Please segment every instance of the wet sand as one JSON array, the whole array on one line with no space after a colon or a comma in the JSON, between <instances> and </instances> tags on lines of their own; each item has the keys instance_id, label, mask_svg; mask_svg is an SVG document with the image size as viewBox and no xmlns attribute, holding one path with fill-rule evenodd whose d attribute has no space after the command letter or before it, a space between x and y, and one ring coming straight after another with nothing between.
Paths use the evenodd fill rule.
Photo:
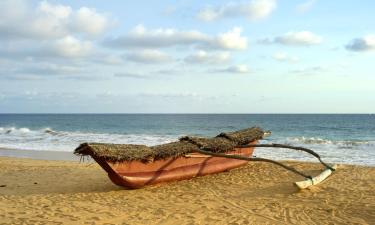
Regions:
<instances>
[{"instance_id":1,"label":"wet sand","mask_svg":"<svg viewBox=\"0 0 375 225\"><path fill-rule=\"evenodd\" d=\"M54 161L0 157L0 224L122 224L375 224L375 167L340 165L338 170L324 182L307 190L300 191L292 183L303 179L272 164L260 163L251 163L244 167L223 173L134 190L125 190L112 184L103 170L95 163L83 163L68 161ZM293 162L288 163L316 175L322 166L318 164Z\"/></svg>"}]
</instances>

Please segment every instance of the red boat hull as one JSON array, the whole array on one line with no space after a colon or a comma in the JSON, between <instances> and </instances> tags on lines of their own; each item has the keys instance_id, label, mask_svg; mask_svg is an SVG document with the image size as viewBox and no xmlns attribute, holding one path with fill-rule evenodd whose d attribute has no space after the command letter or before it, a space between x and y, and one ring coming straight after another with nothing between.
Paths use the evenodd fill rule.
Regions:
<instances>
[{"instance_id":1,"label":"red boat hull","mask_svg":"<svg viewBox=\"0 0 375 225\"><path fill-rule=\"evenodd\" d=\"M193 153L188 155L176 158L158 160L148 163L144 163L137 161L112 163L100 158L93 156L96 162L107 172L109 177L115 184L129 188L140 188L144 186L164 182L182 180L205 175L217 173L230 170L247 164L247 161L218 157L213 157L204 155L197 153ZM253 152L254 148L250 147L251 148L236 148L232 151L226 153L228 154L233 154L247 157L251 157ZM249 144L256 144L258 141L255 141Z\"/></svg>"}]
</instances>

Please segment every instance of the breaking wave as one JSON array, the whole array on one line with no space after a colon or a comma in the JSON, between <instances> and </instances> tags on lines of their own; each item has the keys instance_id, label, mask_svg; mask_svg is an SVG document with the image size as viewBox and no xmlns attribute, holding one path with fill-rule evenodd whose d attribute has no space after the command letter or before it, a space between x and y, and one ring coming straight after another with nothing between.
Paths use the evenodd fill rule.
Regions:
<instances>
[{"instance_id":1,"label":"breaking wave","mask_svg":"<svg viewBox=\"0 0 375 225\"><path fill-rule=\"evenodd\" d=\"M80 144L84 142L94 142L126 144L133 144L156 145L174 141L185 134L168 134L164 135L142 134L101 133L76 131L65 131L55 130L48 127L37 129L32 129L25 127L15 128L17 127L0 127L0 148L7 149L34 150L64 151L71 152ZM261 141L261 143L277 143L304 147L312 149L322 156L323 160L328 162L356 164L375 166L375 140L332 140L327 138L317 137L278 137L274 135L269 138ZM263 157L278 160L291 160L316 161L312 156L303 152L283 149L276 149L256 148L254 155L258 157Z\"/></svg>"},{"instance_id":2,"label":"breaking wave","mask_svg":"<svg viewBox=\"0 0 375 225\"><path fill-rule=\"evenodd\" d=\"M332 140L320 138L313 137L307 138L309 137L294 137L292 138L287 138L286 141L292 144L296 144L315 145L335 145L343 147L352 147L364 145L369 146L367 145L372 145L375 143L374 142L366 140Z\"/></svg>"},{"instance_id":3,"label":"breaking wave","mask_svg":"<svg viewBox=\"0 0 375 225\"><path fill-rule=\"evenodd\" d=\"M8 134L16 132L17 133L29 133L30 131L30 129L28 128L20 128L18 129L14 127L4 127L6 128L0 127L0 133L3 133Z\"/></svg>"},{"instance_id":4,"label":"breaking wave","mask_svg":"<svg viewBox=\"0 0 375 225\"><path fill-rule=\"evenodd\" d=\"M172 135L160 135L138 134L120 134L98 133L89 132L69 131L57 131L50 128L45 128L37 130L32 130L28 128L0 127L0 148L18 149L25 150L39 150L62 151L73 151L80 143L87 142L118 143L154 145L177 140L178 136Z\"/></svg>"},{"instance_id":5,"label":"breaking wave","mask_svg":"<svg viewBox=\"0 0 375 225\"><path fill-rule=\"evenodd\" d=\"M374 166L375 164L375 140L333 140L315 137L287 137L289 138L266 140L262 140L261 143L279 143L288 145L304 147L311 149L320 154L322 158L328 162L340 163L369 165ZM310 155L303 152L284 149L265 149L257 148L255 154L259 157L264 157L279 160L289 160L316 161L316 159Z\"/></svg>"}]
</instances>

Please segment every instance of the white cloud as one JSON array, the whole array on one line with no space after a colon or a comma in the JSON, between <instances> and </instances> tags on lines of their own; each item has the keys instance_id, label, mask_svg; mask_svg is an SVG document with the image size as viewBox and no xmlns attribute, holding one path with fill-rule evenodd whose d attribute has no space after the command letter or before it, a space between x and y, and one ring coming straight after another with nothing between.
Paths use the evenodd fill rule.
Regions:
<instances>
[{"instance_id":1,"label":"white cloud","mask_svg":"<svg viewBox=\"0 0 375 225\"><path fill-rule=\"evenodd\" d=\"M68 23L67 19L71 13L71 8L60 5L53 5L53 6L46 2L40 2L35 9L31 8L27 1L9 1L5 0L3 3L4 8L1 9L0 14L0 32L1 30L0 38L21 39L51 39L60 37L66 35L68 32L65 25ZM17 12L12 14L2 12L6 11L13 11L14 8ZM23 10L17 10L19 6Z\"/></svg>"},{"instance_id":2,"label":"white cloud","mask_svg":"<svg viewBox=\"0 0 375 225\"><path fill-rule=\"evenodd\" d=\"M361 51L368 51L375 50L375 35L370 34L372 35L367 35L361 38L357 38L352 40L345 46L347 50L360 52Z\"/></svg>"},{"instance_id":3,"label":"white cloud","mask_svg":"<svg viewBox=\"0 0 375 225\"><path fill-rule=\"evenodd\" d=\"M206 8L199 12L197 16L200 19L204 21L212 21L225 18L231 18L244 17L250 20L258 20L263 19L269 16L276 7L276 0L253 0L247 2L239 3L235 3L231 2L219 7L212 7Z\"/></svg>"},{"instance_id":4,"label":"white cloud","mask_svg":"<svg viewBox=\"0 0 375 225\"><path fill-rule=\"evenodd\" d=\"M73 10L70 6L50 3L46 1L42 1L34 8L28 4L30 2L19 0L15 1L11 0L3 0L0 4L0 38L48 40L51 39L61 38L68 35L81 34L91 36L100 34L109 26L110 22L109 18L106 16L96 12L96 10L85 7L82 7L77 10Z\"/></svg>"},{"instance_id":5,"label":"white cloud","mask_svg":"<svg viewBox=\"0 0 375 225\"><path fill-rule=\"evenodd\" d=\"M0 73L5 77L12 79L40 79L49 77L73 79L86 79L84 71L78 71L73 68L79 64L86 66L91 63L96 63L99 59L105 61L98 56L105 55L109 55L98 51L95 47L95 41L109 26L111 21L109 17L91 8L83 7L74 8L65 4L48 1L42 1L34 2L23 0L2 0L0 3L0 57L6 57L9 63L0 69ZM93 75L91 73L88 79L92 79ZM116 59L107 59L113 62Z\"/></svg>"},{"instance_id":6,"label":"white cloud","mask_svg":"<svg viewBox=\"0 0 375 225\"><path fill-rule=\"evenodd\" d=\"M97 13L95 9L85 7L81 7L74 15L72 24L71 25L74 29L80 32L85 32L85 33L93 35L97 35L102 33L106 30L109 25L109 22L107 17L101 14Z\"/></svg>"},{"instance_id":7,"label":"white cloud","mask_svg":"<svg viewBox=\"0 0 375 225\"><path fill-rule=\"evenodd\" d=\"M276 37L272 39L268 38L263 39L258 41L259 43L264 44L268 44L277 43L285 45L296 46L305 46L316 45L321 43L323 39L322 37L313 33L309 31L296 31L298 32L291 31L293 32L288 32L282 35Z\"/></svg>"},{"instance_id":8,"label":"white cloud","mask_svg":"<svg viewBox=\"0 0 375 225\"><path fill-rule=\"evenodd\" d=\"M318 44L322 42L322 37L319 36L309 31L300 31L298 32L289 32L285 34L275 38L275 41L282 44L289 45L313 45Z\"/></svg>"},{"instance_id":9,"label":"white cloud","mask_svg":"<svg viewBox=\"0 0 375 225\"><path fill-rule=\"evenodd\" d=\"M0 67L0 79L17 80L35 80L55 78L70 78L78 76L81 77L84 75L91 75L90 71L87 68L76 65L71 65L63 63L55 63L45 62L37 60L32 60L28 62L16 62L10 63L5 67ZM88 76L87 78L92 79Z\"/></svg>"},{"instance_id":10,"label":"white cloud","mask_svg":"<svg viewBox=\"0 0 375 225\"><path fill-rule=\"evenodd\" d=\"M181 31L170 28L162 28L151 30L147 29L142 25L138 25L127 34L122 36L107 40L106 45L117 48L119 47L128 48L156 48L161 47L184 46L189 46L193 45L205 48L211 48L233 50L242 50L247 48L247 38L242 36L241 35L242 29L238 27L233 28L227 32L219 34L216 36L211 36L195 30Z\"/></svg>"},{"instance_id":11,"label":"white cloud","mask_svg":"<svg viewBox=\"0 0 375 225\"><path fill-rule=\"evenodd\" d=\"M243 64L239 64L241 65L237 65L231 66L225 69L221 70L218 71L222 72L232 73L245 74L250 72L250 71L247 65Z\"/></svg>"},{"instance_id":12,"label":"white cloud","mask_svg":"<svg viewBox=\"0 0 375 225\"><path fill-rule=\"evenodd\" d=\"M284 52L277 52L272 55L272 58L278 61L284 62L295 63L299 61L299 58L297 57L291 56L288 54Z\"/></svg>"},{"instance_id":13,"label":"white cloud","mask_svg":"<svg viewBox=\"0 0 375 225\"><path fill-rule=\"evenodd\" d=\"M117 47L139 47L143 48L158 47L168 47L178 45L187 45L192 44L198 42L204 42L209 40L209 36L198 31L193 30L187 31L179 31L175 29L168 28L163 30L163 28L151 30L146 29L143 25L138 25L127 34L113 39L108 41L109 45Z\"/></svg>"},{"instance_id":14,"label":"white cloud","mask_svg":"<svg viewBox=\"0 0 375 225\"><path fill-rule=\"evenodd\" d=\"M172 61L172 58L167 54L158 50L139 50L141 51L136 51L128 54L126 55L126 59L128 59L128 60L140 63L164 63Z\"/></svg>"},{"instance_id":15,"label":"white cloud","mask_svg":"<svg viewBox=\"0 0 375 225\"><path fill-rule=\"evenodd\" d=\"M10 60L21 60L36 59L48 61L54 61L62 58L69 59L88 57L94 59L98 54L95 53L94 45L92 41L81 40L76 38L70 35L54 40L36 42L38 41L18 41L9 43L4 46L0 46L0 56L6 56Z\"/></svg>"},{"instance_id":16,"label":"white cloud","mask_svg":"<svg viewBox=\"0 0 375 225\"><path fill-rule=\"evenodd\" d=\"M60 5L53 5L51 4L46 1L41 1L43 2L40 2L38 7L37 10L39 13L43 13L49 16L51 16L55 18L62 19L68 18L71 14L72 12L72 8L68 6Z\"/></svg>"},{"instance_id":17,"label":"white cloud","mask_svg":"<svg viewBox=\"0 0 375 225\"><path fill-rule=\"evenodd\" d=\"M247 38L241 36L242 29L238 27L236 27L231 30L225 33L219 34L217 38L213 41L212 40L212 44L222 48L225 49L242 50L247 48Z\"/></svg>"},{"instance_id":18,"label":"white cloud","mask_svg":"<svg viewBox=\"0 0 375 225\"><path fill-rule=\"evenodd\" d=\"M212 64L217 64L224 63L228 61L230 57L230 54L227 52L213 53L209 53L205 51L201 50L200 50L191 55L187 56L184 60L185 62L190 63L199 64L203 63Z\"/></svg>"},{"instance_id":19,"label":"white cloud","mask_svg":"<svg viewBox=\"0 0 375 225\"><path fill-rule=\"evenodd\" d=\"M299 13L304 13L308 11L313 7L316 2L316 0L310 0L308 1L307 1L297 5L296 7L296 11Z\"/></svg>"},{"instance_id":20,"label":"white cloud","mask_svg":"<svg viewBox=\"0 0 375 225\"><path fill-rule=\"evenodd\" d=\"M92 46L91 42L87 41L81 41L77 39L72 36L67 36L57 41L56 42L54 47L56 51L56 52L62 56L67 57L82 57L87 55L91 52L92 48Z\"/></svg>"}]
</instances>

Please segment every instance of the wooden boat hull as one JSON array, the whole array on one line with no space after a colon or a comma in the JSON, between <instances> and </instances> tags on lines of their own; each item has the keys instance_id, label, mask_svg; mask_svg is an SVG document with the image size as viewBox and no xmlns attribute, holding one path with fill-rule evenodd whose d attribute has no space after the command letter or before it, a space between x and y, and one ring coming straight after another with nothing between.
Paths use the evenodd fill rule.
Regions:
<instances>
[{"instance_id":1,"label":"wooden boat hull","mask_svg":"<svg viewBox=\"0 0 375 225\"><path fill-rule=\"evenodd\" d=\"M138 161L113 163L97 157L92 156L94 159L107 173L112 182L118 185L133 189L140 188L144 186L158 183L189 179L194 177L217 173L230 170L247 164L247 161L242 160L208 156L197 153L193 153L188 155L175 158L159 160L147 163L143 163ZM254 148L250 147L248 148L236 148L232 151L228 152L228 154L235 154L251 158ZM258 142L256 141L249 143L254 145Z\"/></svg>"}]
</instances>

